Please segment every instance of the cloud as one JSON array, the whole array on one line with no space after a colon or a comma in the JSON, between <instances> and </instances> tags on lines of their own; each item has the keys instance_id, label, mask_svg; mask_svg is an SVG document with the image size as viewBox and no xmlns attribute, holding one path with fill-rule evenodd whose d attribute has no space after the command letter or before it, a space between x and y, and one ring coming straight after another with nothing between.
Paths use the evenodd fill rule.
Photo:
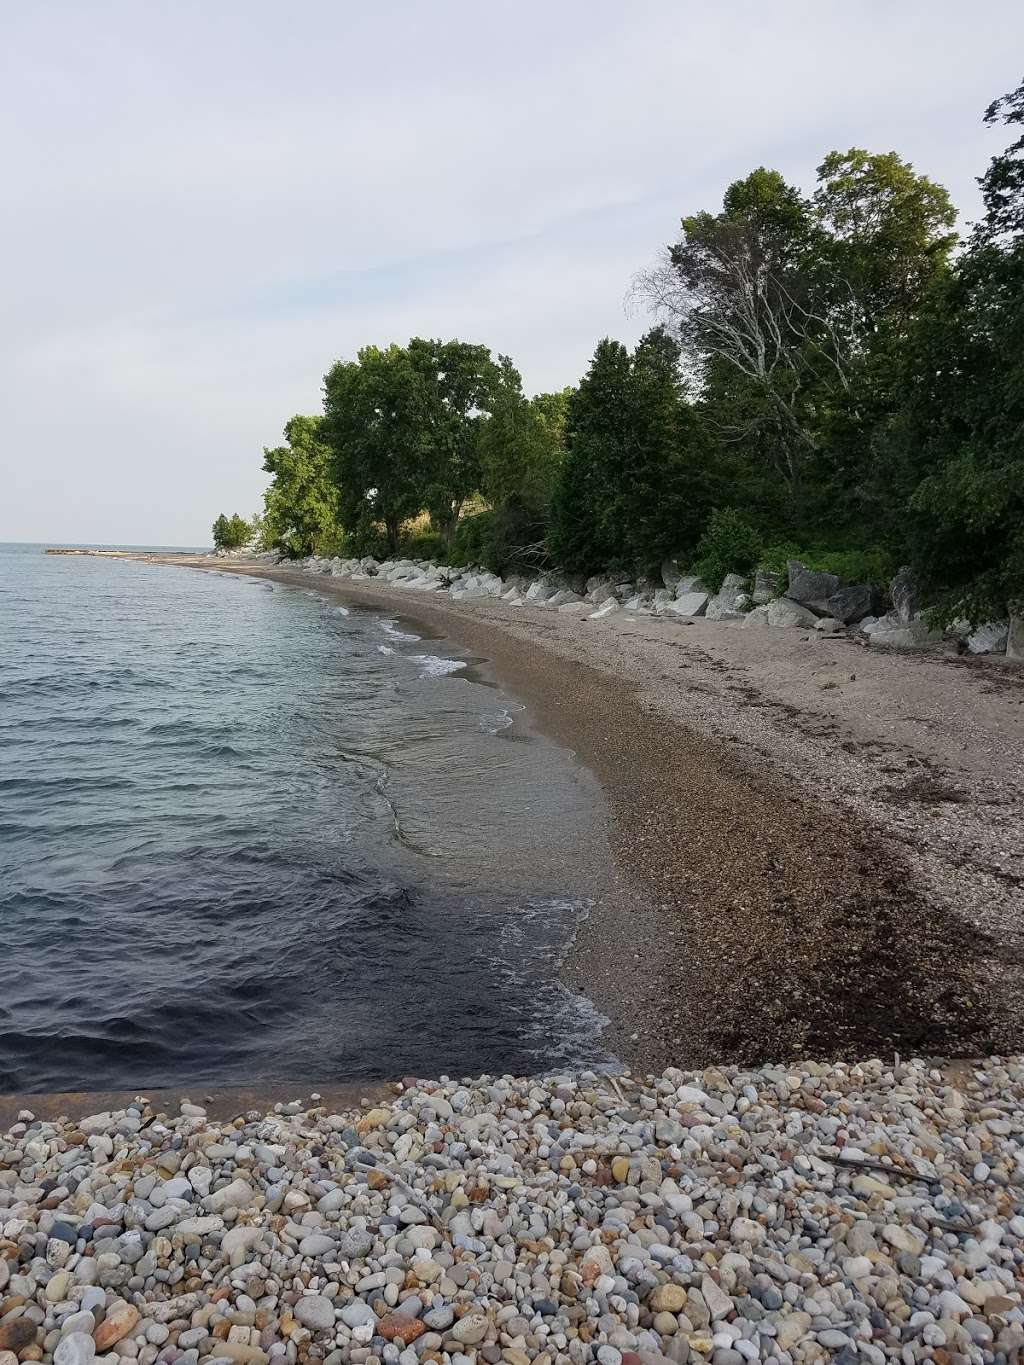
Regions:
<instances>
[{"instance_id":1,"label":"cloud","mask_svg":"<svg viewBox=\"0 0 1024 1365\"><path fill-rule=\"evenodd\" d=\"M1019 6L997 2L969 14L953 4L765 5L564 0L561 4L390 3L371 8L316 0L285 7L254 0L244 5L43 4L22 7L8 27L0 89L5 165L2 241L5 272L0 537L202 543L216 511L255 508L261 488L260 453L293 410L316 410L321 375L332 360L365 342L459 334L511 353L533 389L573 382L601 334L635 337L643 322L622 315L628 280L674 232L681 213L717 203L728 180L763 163L806 185L825 150L854 144L899 151L948 186L969 217L977 210L975 180L1000 138L980 126L981 109L1020 77L1012 63L1024 32Z\"/></svg>"}]
</instances>

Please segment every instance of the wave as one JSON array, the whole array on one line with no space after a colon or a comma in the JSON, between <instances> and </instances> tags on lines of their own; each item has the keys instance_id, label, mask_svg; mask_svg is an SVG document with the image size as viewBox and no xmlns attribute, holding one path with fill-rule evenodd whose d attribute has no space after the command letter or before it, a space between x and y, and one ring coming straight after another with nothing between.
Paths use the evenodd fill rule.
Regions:
<instances>
[{"instance_id":1,"label":"wave","mask_svg":"<svg viewBox=\"0 0 1024 1365\"><path fill-rule=\"evenodd\" d=\"M398 629L396 620L385 619L380 622L380 628L391 638L397 641L414 642L418 642L422 637L412 633L404 632Z\"/></svg>"},{"instance_id":2,"label":"wave","mask_svg":"<svg viewBox=\"0 0 1024 1365\"><path fill-rule=\"evenodd\" d=\"M410 656L421 665L418 676L422 679L440 677L452 674L468 667L467 662L431 655L424 654Z\"/></svg>"}]
</instances>

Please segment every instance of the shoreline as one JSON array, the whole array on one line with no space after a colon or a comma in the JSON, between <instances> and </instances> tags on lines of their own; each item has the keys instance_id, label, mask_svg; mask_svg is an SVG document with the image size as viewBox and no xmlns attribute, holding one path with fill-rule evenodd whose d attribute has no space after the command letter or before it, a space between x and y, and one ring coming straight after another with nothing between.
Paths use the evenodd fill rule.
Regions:
<instances>
[{"instance_id":1,"label":"shoreline","mask_svg":"<svg viewBox=\"0 0 1024 1365\"><path fill-rule=\"evenodd\" d=\"M479 667L526 702L536 727L575 752L605 790L618 874L581 927L563 970L568 985L583 991L611 1021L604 1040L633 1069L875 1055L975 1056L1024 1050L1024 928L1013 913L1024 877L1020 795L1024 788L1024 680L994 666L965 669L953 660L868 653L850 641L808 639L795 632L742 631L717 623L678 624L638 618L588 622L487 601L459 602L266 566L147 556L149 561L267 578L398 615L484 658ZM949 761L970 740L985 762L950 772ZM987 833L1005 856L994 860L980 835Z\"/></svg>"}]
</instances>

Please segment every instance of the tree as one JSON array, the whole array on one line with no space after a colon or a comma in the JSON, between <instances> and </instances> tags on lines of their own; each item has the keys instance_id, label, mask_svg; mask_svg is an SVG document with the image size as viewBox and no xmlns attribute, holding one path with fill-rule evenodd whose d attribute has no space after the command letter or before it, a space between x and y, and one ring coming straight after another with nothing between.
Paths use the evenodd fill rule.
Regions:
<instances>
[{"instance_id":1,"label":"tree","mask_svg":"<svg viewBox=\"0 0 1024 1365\"><path fill-rule=\"evenodd\" d=\"M507 355L498 357L498 380L492 397L490 413L481 426L479 441L480 490L491 506L488 561L500 569L511 565L526 568L542 562L553 489L564 450L564 428L568 391L525 398L520 375Z\"/></svg>"},{"instance_id":2,"label":"tree","mask_svg":"<svg viewBox=\"0 0 1024 1365\"><path fill-rule=\"evenodd\" d=\"M835 319L820 311L809 266L818 241L810 205L776 172L761 168L726 189L721 214L700 213L683 219L680 241L668 248L660 263L637 280L640 296L677 332L689 372L703 389L709 421L724 443L743 442L763 450L778 475L785 480L792 503L800 502L805 464L818 448L815 414L808 391L823 384L840 388L847 380L845 339Z\"/></svg>"},{"instance_id":3,"label":"tree","mask_svg":"<svg viewBox=\"0 0 1024 1365\"><path fill-rule=\"evenodd\" d=\"M714 477L699 420L685 397L679 366L679 346L663 327L657 327L643 337L632 355L619 343L606 339L599 344L587 375L569 401L566 422L566 454L553 498L550 543L554 556L571 569L587 572L612 565L651 568L667 554L686 550L695 544L713 502Z\"/></svg>"},{"instance_id":4,"label":"tree","mask_svg":"<svg viewBox=\"0 0 1024 1365\"><path fill-rule=\"evenodd\" d=\"M640 292L677 331L687 368L698 379L706 421L724 447L736 446L782 479L786 494L783 519L795 525L819 520L825 495L833 518L873 517L879 486L876 433L886 427L895 406L900 345L925 296L947 266L955 215L946 192L893 153L875 156L857 148L828 154L819 168L817 191L807 200L775 172L761 168L727 188L720 214L699 213L683 220L682 237L638 284Z\"/></svg>"},{"instance_id":5,"label":"tree","mask_svg":"<svg viewBox=\"0 0 1024 1365\"><path fill-rule=\"evenodd\" d=\"M464 503L480 486L479 439L485 413L492 409L499 382L499 370L485 346L455 341L412 339L407 350L416 379L421 407L423 468L423 499L434 525L451 547Z\"/></svg>"},{"instance_id":6,"label":"tree","mask_svg":"<svg viewBox=\"0 0 1024 1365\"><path fill-rule=\"evenodd\" d=\"M654 328L641 339L631 359L630 420L624 441L622 514L624 535L631 556L645 568L652 568L668 555L684 554L695 547L719 490L717 475L701 419L685 397L680 370L680 346L663 327Z\"/></svg>"},{"instance_id":7,"label":"tree","mask_svg":"<svg viewBox=\"0 0 1024 1365\"><path fill-rule=\"evenodd\" d=\"M587 572L619 562L625 551L621 505L621 473L624 433L629 416L630 358L627 347L607 337L598 344L586 375L569 401L566 419L566 456L553 498L549 542L554 558L569 570Z\"/></svg>"},{"instance_id":8,"label":"tree","mask_svg":"<svg viewBox=\"0 0 1024 1365\"><path fill-rule=\"evenodd\" d=\"M323 417L296 415L283 427L287 445L264 449L264 470L272 475L272 481L264 496L263 539L268 548L282 549L295 558L319 552L337 537L340 527L340 497L338 487L331 478L329 447L322 438Z\"/></svg>"},{"instance_id":9,"label":"tree","mask_svg":"<svg viewBox=\"0 0 1024 1365\"><path fill-rule=\"evenodd\" d=\"M406 349L393 344L385 350L372 345L361 349L355 362L337 362L324 378L324 422L320 433L330 448L330 470L339 490L339 513L344 528L364 540L377 522L383 525L389 552L396 552L403 523L421 512L426 498L426 407L421 378Z\"/></svg>"},{"instance_id":10,"label":"tree","mask_svg":"<svg viewBox=\"0 0 1024 1365\"><path fill-rule=\"evenodd\" d=\"M936 276L944 270L955 241L956 212L945 188L918 173L894 152L873 155L857 147L844 152L830 152L818 168L818 187L813 197L815 220L822 230L819 240L824 259L818 268L820 284L833 309L856 308L859 333L869 337L882 331L903 334Z\"/></svg>"},{"instance_id":11,"label":"tree","mask_svg":"<svg viewBox=\"0 0 1024 1365\"><path fill-rule=\"evenodd\" d=\"M1024 139L1019 139L994 158L980 182L986 213L951 275L939 281L910 337L903 380L904 406L893 427L894 462L910 501L906 545L944 601L946 617L961 615L977 621L1004 615L1008 608L1024 606ZM1024 123L1024 84L989 107L986 122Z\"/></svg>"},{"instance_id":12,"label":"tree","mask_svg":"<svg viewBox=\"0 0 1024 1365\"><path fill-rule=\"evenodd\" d=\"M237 513L229 517L222 513L216 518L212 528L213 544L216 549L240 549L251 541L253 533L251 525Z\"/></svg>"}]
</instances>

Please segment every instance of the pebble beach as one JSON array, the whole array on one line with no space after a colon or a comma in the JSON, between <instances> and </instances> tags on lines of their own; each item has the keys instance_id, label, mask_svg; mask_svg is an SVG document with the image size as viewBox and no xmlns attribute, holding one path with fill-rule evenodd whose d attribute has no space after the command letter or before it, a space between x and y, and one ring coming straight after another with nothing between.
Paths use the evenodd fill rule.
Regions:
<instances>
[{"instance_id":1,"label":"pebble beach","mask_svg":"<svg viewBox=\"0 0 1024 1365\"><path fill-rule=\"evenodd\" d=\"M404 1081L344 1112L333 1112L317 1094L217 1122L199 1102L159 1113L144 1096L125 1109L51 1121L24 1110L0 1142L0 1365L37 1361L90 1365L96 1357L145 1365L343 1365L476 1365L642 1365L746 1362L1017 1362L1024 1350L1024 1057L939 1068L922 1061L668 1071L643 1078L588 1073L544 1078Z\"/></svg>"}]
</instances>

